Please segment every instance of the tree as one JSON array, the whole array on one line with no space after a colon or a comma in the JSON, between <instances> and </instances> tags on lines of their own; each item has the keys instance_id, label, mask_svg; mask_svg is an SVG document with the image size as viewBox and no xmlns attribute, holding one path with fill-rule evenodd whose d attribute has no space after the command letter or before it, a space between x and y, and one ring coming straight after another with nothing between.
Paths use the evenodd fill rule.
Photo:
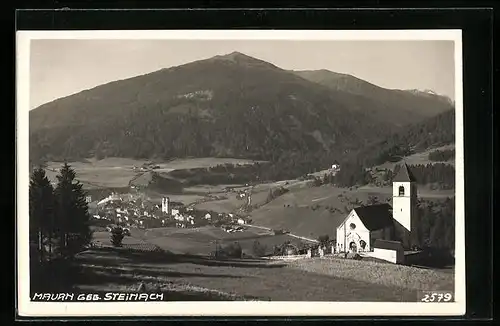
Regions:
<instances>
[{"instance_id":1,"label":"tree","mask_svg":"<svg viewBox=\"0 0 500 326\"><path fill-rule=\"evenodd\" d=\"M368 200L368 204L370 205L374 205L379 203L379 200L377 196L369 196Z\"/></svg>"},{"instance_id":2,"label":"tree","mask_svg":"<svg viewBox=\"0 0 500 326\"><path fill-rule=\"evenodd\" d=\"M321 246L326 246L328 243L329 239L329 235L323 235L318 237L318 240Z\"/></svg>"},{"instance_id":3,"label":"tree","mask_svg":"<svg viewBox=\"0 0 500 326\"><path fill-rule=\"evenodd\" d=\"M443 248L444 246L444 240L445 231L446 231L444 223L444 219L438 217L434 225L431 230L430 236L432 247L439 248Z\"/></svg>"},{"instance_id":4,"label":"tree","mask_svg":"<svg viewBox=\"0 0 500 326\"><path fill-rule=\"evenodd\" d=\"M36 260L43 262L45 258L45 239L48 239L49 249L49 258L52 252L52 239L54 231L54 191L52 186L45 173L44 169L40 167L35 169L32 174L30 182L29 195L29 226L30 232L29 237L30 243L37 246L37 255Z\"/></svg>"},{"instance_id":5,"label":"tree","mask_svg":"<svg viewBox=\"0 0 500 326\"><path fill-rule=\"evenodd\" d=\"M111 232L111 242L113 246L118 247L122 247L122 241L124 237L124 233L122 228L120 227L114 227Z\"/></svg>"},{"instance_id":6,"label":"tree","mask_svg":"<svg viewBox=\"0 0 500 326\"><path fill-rule=\"evenodd\" d=\"M240 242L235 242L232 244L230 244L225 247L221 250L224 255L228 257L235 258L241 258L242 254L242 249L240 244L238 243Z\"/></svg>"},{"instance_id":7,"label":"tree","mask_svg":"<svg viewBox=\"0 0 500 326\"><path fill-rule=\"evenodd\" d=\"M56 208L56 216L57 227L56 232L59 239L61 254L66 257L70 257L83 249L85 245L89 244L92 236L89 225L90 217L88 211L88 207L85 199L86 195L82 188L82 184L75 180L76 174L74 170L66 163L62 167L58 176L58 184L55 190Z\"/></svg>"},{"instance_id":8,"label":"tree","mask_svg":"<svg viewBox=\"0 0 500 326\"><path fill-rule=\"evenodd\" d=\"M450 251L454 249L455 216L454 209L454 199L447 198L444 202L433 203L432 201L419 200L417 213L414 219L412 228L415 227L415 231L412 231L413 240L413 244L423 247L429 247L437 249L442 249Z\"/></svg>"}]
</instances>

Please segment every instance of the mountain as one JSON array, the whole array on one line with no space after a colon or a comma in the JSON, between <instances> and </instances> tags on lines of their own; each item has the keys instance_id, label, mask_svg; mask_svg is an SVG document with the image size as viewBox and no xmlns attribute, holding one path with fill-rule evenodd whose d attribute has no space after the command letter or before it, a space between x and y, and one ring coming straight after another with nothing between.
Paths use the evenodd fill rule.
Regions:
<instances>
[{"instance_id":1,"label":"mountain","mask_svg":"<svg viewBox=\"0 0 500 326\"><path fill-rule=\"evenodd\" d=\"M195 156L238 157L286 162L293 167L299 161L315 165L324 164L388 135L406 122L406 113L388 117L385 113L385 106L367 96L325 86L261 60L236 52L226 55L218 56L99 86L43 105L30 112L30 158L34 161L42 159L75 159L110 156L140 158L165 158Z\"/></svg>"},{"instance_id":2,"label":"mountain","mask_svg":"<svg viewBox=\"0 0 500 326\"><path fill-rule=\"evenodd\" d=\"M359 102L368 101L379 114L392 121L401 125L418 122L426 118L431 117L453 108L454 104L448 97L439 95L429 90L420 91L418 90L393 90L380 87L358 78L351 75L332 72L328 70L310 70L308 71L294 71L292 72L306 79L327 87L335 91L340 91L358 96Z\"/></svg>"}]
</instances>

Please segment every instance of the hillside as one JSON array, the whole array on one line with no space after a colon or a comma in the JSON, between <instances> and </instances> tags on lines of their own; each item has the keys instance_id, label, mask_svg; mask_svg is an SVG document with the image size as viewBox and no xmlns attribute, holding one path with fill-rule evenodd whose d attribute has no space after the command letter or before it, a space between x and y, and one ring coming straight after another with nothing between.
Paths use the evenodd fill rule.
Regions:
<instances>
[{"instance_id":1,"label":"hillside","mask_svg":"<svg viewBox=\"0 0 500 326\"><path fill-rule=\"evenodd\" d=\"M280 171L308 170L327 165L331 160L386 136L404 122L395 115L391 121L380 113L382 109L367 97L328 88L266 62L236 52L225 56L218 56L128 79L105 84L43 105L30 112L30 159L34 161L42 159L60 159L75 160L88 157L116 157L169 159L175 157L229 157L291 162L290 168L280 166Z\"/></svg>"},{"instance_id":2,"label":"hillside","mask_svg":"<svg viewBox=\"0 0 500 326\"><path fill-rule=\"evenodd\" d=\"M314 70L310 71L292 71L296 74L306 79L319 84L325 86L334 91L338 91L350 94L356 99L355 103L362 109L364 109L364 103L371 103L372 110L376 111L380 116L386 118L395 123L401 125L419 122L424 119L452 109L453 105L452 101L447 97L438 95L429 91L407 90L393 90L380 87L363 80L347 74L336 73L326 70Z\"/></svg>"},{"instance_id":3,"label":"hillside","mask_svg":"<svg viewBox=\"0 0 500 326\"><path fill-rule=\"evenodd\" d=\"M370 167L388 162L395 162L400 161L402 157L410 156L416 153L421 153L433 148L436 148L447 145L455 144L455 110L450 110L412 125L402 130L393 133L383 140L375 141L371 144L351 155L350 161L357 161L366 167Z\"/></svg>"}]
</instances>

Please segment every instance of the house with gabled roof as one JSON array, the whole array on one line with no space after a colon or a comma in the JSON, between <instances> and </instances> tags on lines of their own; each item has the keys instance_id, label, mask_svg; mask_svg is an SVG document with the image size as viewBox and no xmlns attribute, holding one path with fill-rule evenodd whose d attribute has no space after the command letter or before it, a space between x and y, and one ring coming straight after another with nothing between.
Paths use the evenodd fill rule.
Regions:
<instances>
[{"instance_id":1,"label":"house with gabled roof","mask_svg":"<svg viewBox=\"0 0 500 326\"><path fill-rule=\"evenodd\" d=\"M336 160L335 160L332 165L331 168L332 170L336 171L340 169L340 163Z\"/></svg>"}]
</instances>

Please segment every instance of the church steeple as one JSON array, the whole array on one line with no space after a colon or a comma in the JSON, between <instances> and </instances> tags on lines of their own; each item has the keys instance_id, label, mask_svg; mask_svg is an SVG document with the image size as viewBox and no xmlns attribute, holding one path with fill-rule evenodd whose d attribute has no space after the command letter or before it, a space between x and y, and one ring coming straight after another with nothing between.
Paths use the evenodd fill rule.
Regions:
<instances>
[{"instance_id":1,"label":"church steeple","mask_svg":"<svg viewBox=\"0 0 500 326\"><path fill-rule=\"evenodd\" d=\"M407 232L411 232L412 226L412 218L415 214L417 194L416 179L405 161L404 163L399 166L399 170L393 180L393 217Z\"/></svg>"},{"instance_id":2,"label":"church steeple","mask_svg":"<svg viewBox=\"0 0 500 326\"><path fill-rule=\"evenodd\" d=\"M413 174L406 163L405 161L400 167L398 172L395 177L394 176L393 182L416 182L416 180Z\"/></svg>"}]
</instances>

